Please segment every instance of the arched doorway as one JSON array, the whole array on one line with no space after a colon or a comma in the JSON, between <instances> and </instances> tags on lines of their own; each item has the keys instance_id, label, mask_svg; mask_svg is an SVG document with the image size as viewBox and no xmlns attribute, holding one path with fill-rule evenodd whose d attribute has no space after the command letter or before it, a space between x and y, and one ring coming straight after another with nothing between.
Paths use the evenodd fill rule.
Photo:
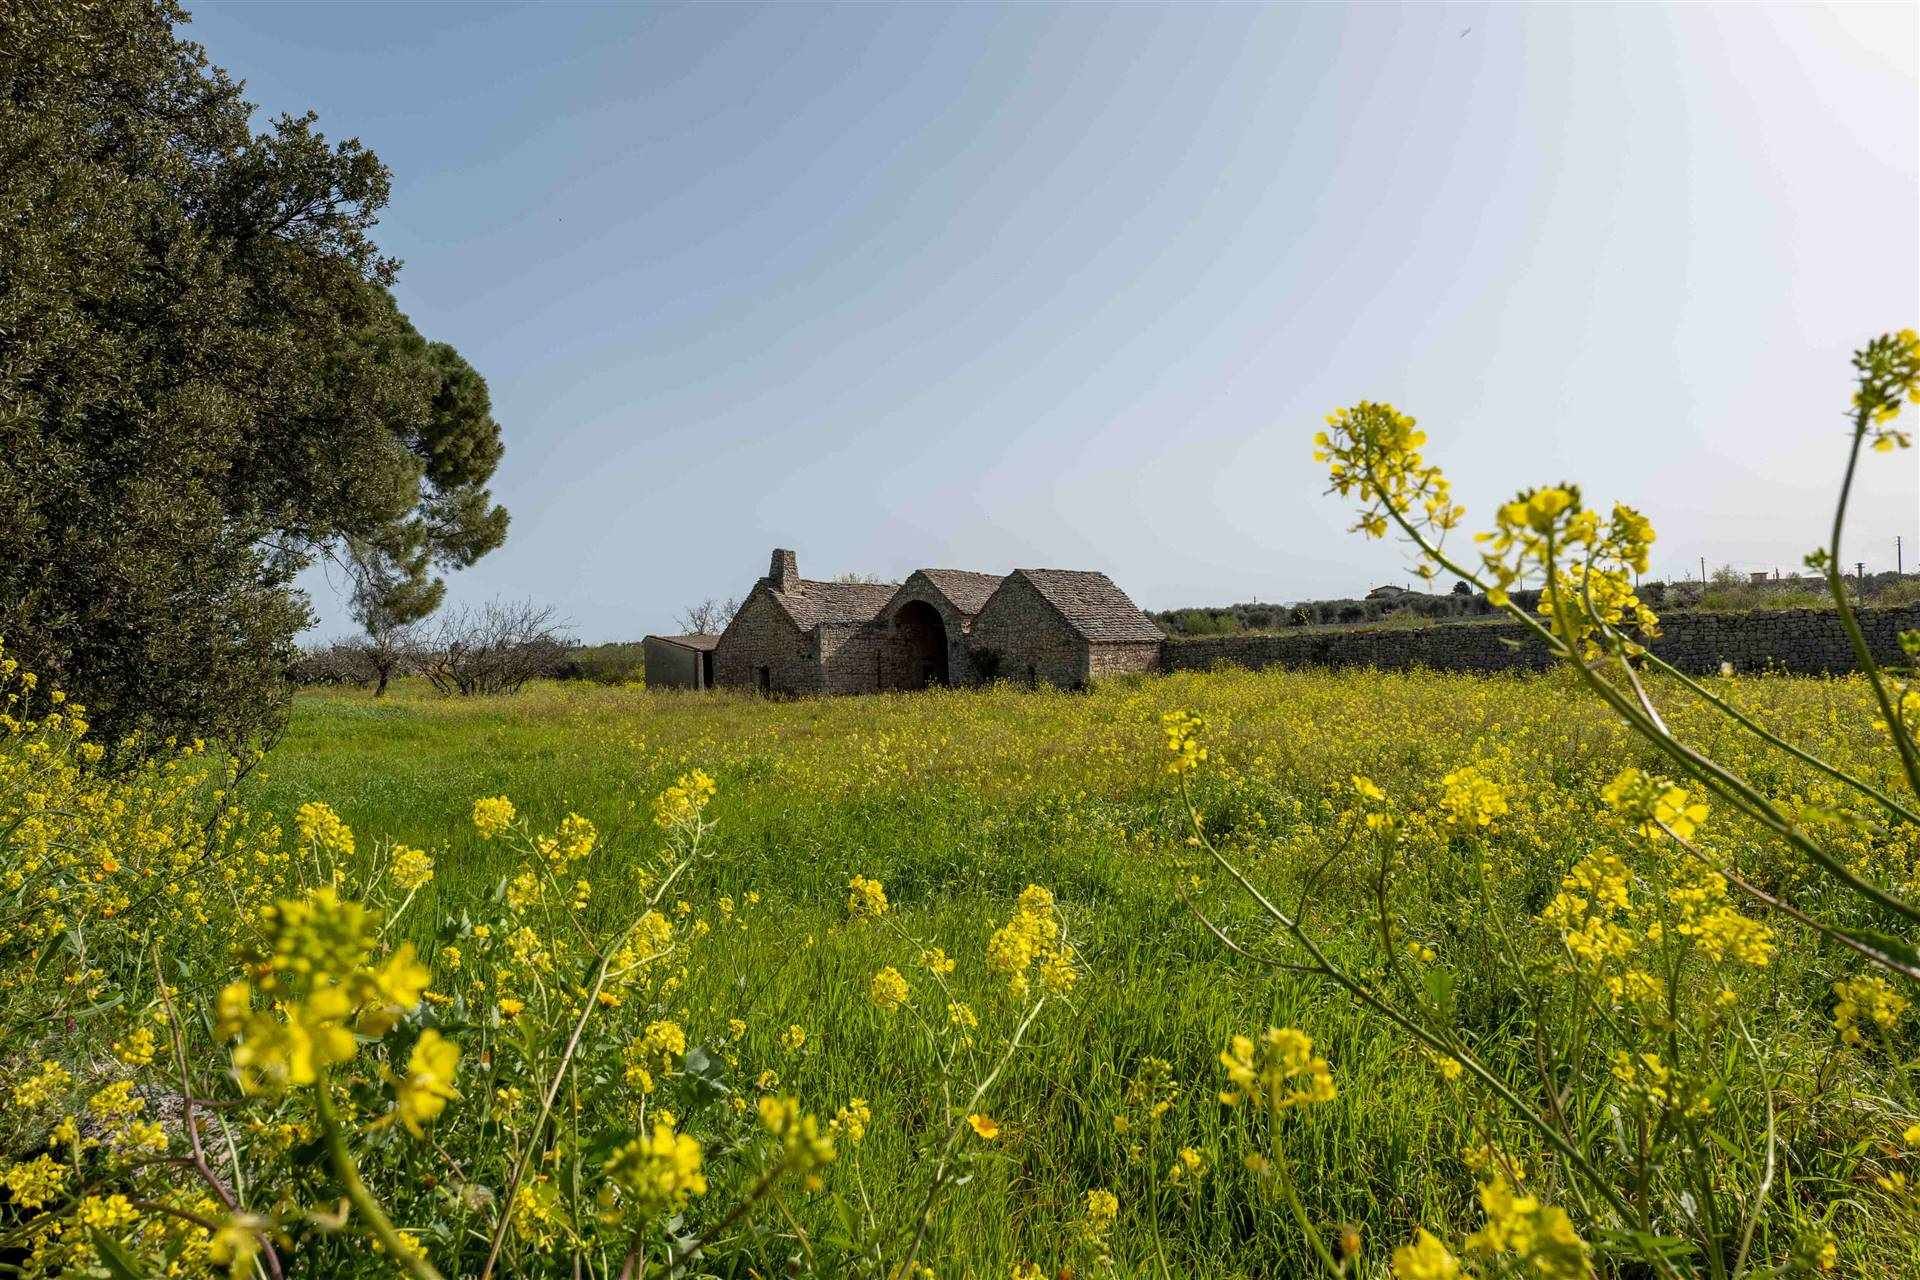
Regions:
<instances>
[{"instance_id":1,"label":"arched doorway","mask_svg":"<svg viewBox=\"0 0 1920 1280\"><path fill-rule=\"evenodd\" d=\"M920 689L949 683L949 653L946 626L937 609L923 601L910 601L894 615L894 627L903 661L903 688Z\"/></svg>"}]
</instances>

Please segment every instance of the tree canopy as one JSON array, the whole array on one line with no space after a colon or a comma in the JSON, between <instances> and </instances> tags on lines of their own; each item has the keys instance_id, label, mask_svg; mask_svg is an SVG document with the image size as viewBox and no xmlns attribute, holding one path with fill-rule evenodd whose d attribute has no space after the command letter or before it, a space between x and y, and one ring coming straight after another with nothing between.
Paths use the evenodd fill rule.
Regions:
<instances>
[{"instance_id":1,"label":"tree canopy","mask_svg":"<svg viewBox=\"0 0 1920 1280\"><path fill-rule=\"evenodd\" d=\"M370 237L389 194L389 170L356 140L329 142L311 114L280 116L258 133L242 87L176 31L188 18L171 0L55 2L0 7L0 631L10 652L85 700L101 733L245 738L272 726L294 637L311 619L293 578L319 554L350 546L379 569L386 610L416 611L439 603L438 571L466 566L504 540L508 516L486 489L503 451L484 379L449 346L420 336L387 292L398 266Z\"/></svg>"}]
</instances>

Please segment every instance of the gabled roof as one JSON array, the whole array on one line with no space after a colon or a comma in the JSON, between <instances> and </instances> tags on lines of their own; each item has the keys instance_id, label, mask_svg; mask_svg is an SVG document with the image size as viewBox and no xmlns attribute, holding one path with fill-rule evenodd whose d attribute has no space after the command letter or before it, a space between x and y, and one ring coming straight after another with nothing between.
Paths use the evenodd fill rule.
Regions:
<instances>
[{"instance_id":1,"label":"gabled roof","mask_svg":"<svg viewBox=\"0 0 1920 1280\"><path fill-rule=\"evenodd\" d=\"M958 612L970 616L976 614L1005 579L1000 575L953 569L919 569L912 575L924 578L951 603Z\"/></svg>"},{"instance_id":2,"label":"gabled roof","mask_svg":"<svg viewBox=\"0 0 1920 1280\"><path fill-rule=\"evenodd\" d=\"M1152 642L1164 639L1164 635L1105 574L1099 572L1055 569L1018 569L1008 576L1025 579L1056 609L1076 633L1090 642Z\"/></svg>"},{"instance_id":3,"label":"gabled roof","mask_svg":"<svg viewBox=\"0 0 1920 1280\"><path fill-rule=\"evenodd\" d=\"M705 651L715 649L720 639L719 635L703 634L686 634L684 635L652 635L647 638L689 649Z\"/></svg>"},{"instance_id":4,"label":"gabled roof","mask_svg":"<svg viewBox=\"0 0 1920 1280\"><path fill-rule=\"evenodd\" d=\"M770 581L762 580L769 593L804 633L821 624L856 624L872 621L895 592L899 584L846 583L791 579L785 589L776 589Z\"/></svg>"}]
</instances>

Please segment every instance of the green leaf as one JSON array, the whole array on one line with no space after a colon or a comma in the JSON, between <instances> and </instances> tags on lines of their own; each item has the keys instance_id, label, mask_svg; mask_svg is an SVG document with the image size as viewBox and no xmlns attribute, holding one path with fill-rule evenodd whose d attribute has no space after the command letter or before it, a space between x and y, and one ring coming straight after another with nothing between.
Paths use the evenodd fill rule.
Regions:
<instances>
[{"instance_id":1,"label":"green leaf","mask_svg":"<svg viewBox=\"0 0 1920 1280\"><path fill-rule=\"evenodd\" d=\"M92 1243L114 1280L147 1280L147 1273L119 1242L98 1229L94 1229L91 1234Z\"/></svg>"},{"instance_id":2,"label":"green leaf","mask_svg":"<svg viewBox=\"0 0 1920 1280\"><path fill-rule=\"evenodd\" d=\"M1913 943L1880 931L1866 928L1840 929L1843 935L1905 965L1920 967L1920 951Z\"/></svg>"},{"instance_id":3,"label":"green leaf","mask_svg":"<svg viewBox=\"0 0 1920 1280\"><path fill-rule=\"evenodd\" d=\"M1451 970L1440 966L1432 966L1422 970L1422 974L1427 996L1431 1005L1449 1024L1453 1021L1454 999L1456 980Z\"/></svg>"}]
</instances>

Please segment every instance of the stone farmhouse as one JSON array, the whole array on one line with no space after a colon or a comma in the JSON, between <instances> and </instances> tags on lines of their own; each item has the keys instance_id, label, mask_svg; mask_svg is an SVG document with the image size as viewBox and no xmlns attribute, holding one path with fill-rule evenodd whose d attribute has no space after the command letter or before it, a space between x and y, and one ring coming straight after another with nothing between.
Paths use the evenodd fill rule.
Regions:
<instances>
[{"instance_id":1,"label":"stone farmhouse","mask_svg":"<svg viewBox=\"0 0 1920 1280\"><path fill-rule=\"evenodd\" d=\"M751 688L770 694L857 693L985 683L997 679L1079 688L1102 676L1157 669L1164 635L1104 573L1055 569L1017 569L1005 576L959 570L919 569L898 585L803 580L793 550L775 549L769 567L720 637L672 637L676 650L711 649L709 674L697 684ZM696 684L680 677L663 662L659 684ZM656 685L650 647L647 680Z\"/></svg>"}]
</instances>

